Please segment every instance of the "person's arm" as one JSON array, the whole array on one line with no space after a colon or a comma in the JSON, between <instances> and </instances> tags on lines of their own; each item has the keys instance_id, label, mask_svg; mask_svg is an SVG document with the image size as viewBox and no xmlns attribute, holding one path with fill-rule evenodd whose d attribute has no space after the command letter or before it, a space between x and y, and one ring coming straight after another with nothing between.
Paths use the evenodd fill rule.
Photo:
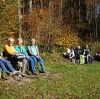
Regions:
<instances>
[{"instance_id":1,"label":"person's arm","mask_svg":"<svg viewBox=\"0 0 100 99\"><path fill-rule=\"evenodd\" d=\"M25 47L23 46L22 45L22 49L23 51L25 56L28 56L28 54Z\"/></svg>"},{"instance_id":2,"label":"person's arm","mask_svg":"<svg viewBox=\"0 0 100 99\"><path fill-rule=\"evenodd\" d=\"M37 46L36 45L37 56L39 56L39 50Z\"/></svg>"},{"instance_id":3,"label":"person's arm","mask_svg":"<svg viewBox=\"0 0 100 99\"><path fill-rule=\"evenodd\" d=\"M20 50L18 46L15 46L15 50L19 53L20 53Z\"/></svg>"}]
</instances>

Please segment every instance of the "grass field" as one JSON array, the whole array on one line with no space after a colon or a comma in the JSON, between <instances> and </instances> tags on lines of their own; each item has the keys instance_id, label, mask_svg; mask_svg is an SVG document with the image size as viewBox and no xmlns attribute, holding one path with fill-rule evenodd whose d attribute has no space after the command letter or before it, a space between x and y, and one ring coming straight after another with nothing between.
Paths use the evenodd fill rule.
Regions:
<instances>
[{"instance_id":1,"label":"grass field","mask_svg":"<svg viewBox=\"0 0 100 99\"><path fill-rule=\"evenodd\" d=\"M93 62L93 64L91 65L78 65L71 63L64 59L56 55L49 55L46 57L44 57L46 69L47 69L47 73L43 74L39 74L38 76L30 77L32 78L27 78L27 81L25 81L24 77L22 80L18 81L15 83L11 81L6 81L0 80L0 99L100 99L100 63L98 62Z\"/></svg>"}]
</instances>

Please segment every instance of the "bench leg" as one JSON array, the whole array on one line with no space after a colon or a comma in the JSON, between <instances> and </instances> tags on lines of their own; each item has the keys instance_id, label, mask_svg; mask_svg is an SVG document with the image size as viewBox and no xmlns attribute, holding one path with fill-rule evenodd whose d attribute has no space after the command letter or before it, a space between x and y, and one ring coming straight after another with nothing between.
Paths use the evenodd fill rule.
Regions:
<instances>
[{"instance_id":1,"label":"bench leg","mask_svg":"<svg viewBox=\"0 0 100 99\"><path fill-rule=\"evenodd\" d=\"M0 78L1 80L2 72L2 68L0 66Z\"/></svg>"}]
</instances>

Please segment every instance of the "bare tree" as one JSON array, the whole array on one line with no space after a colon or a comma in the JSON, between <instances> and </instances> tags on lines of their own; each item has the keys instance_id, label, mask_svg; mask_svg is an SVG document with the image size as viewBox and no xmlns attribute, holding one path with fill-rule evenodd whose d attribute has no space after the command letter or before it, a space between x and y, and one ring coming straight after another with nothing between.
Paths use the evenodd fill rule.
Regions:
<instances>
[{"instance_id":1,"label":"bare tree","mask_svg":"<svg viewBox=\"0 0 100 99\"><path fill-rule=\"evenodd\" d=\"M18 0L18 13L19 25L19 37L21 37L22 33L22 17L21 8L21 4L22 0Z\"/></svg>"},{"instance_id":2,"label":"bare tree","mask_svg":"<svg viewBox=\"0 0 100 99\"><path fill-rule=\"evenodd\" d=\"M29 32L30 36L32 33L32 24L30 24L32 20L32 0L29 0L29 25L30 23Z\"/></svg>"},{"instance_id":3,"label":"bare tree","mask_svg":"<svg viewBox=\"0 0 100 99\"><path fill-rule=\"evenodd\" d=\"M80 0L79 1L79 22L81 22L81 8L80 10L81 7L80 2L81 4Z\"/></svg>"}]
</instances>

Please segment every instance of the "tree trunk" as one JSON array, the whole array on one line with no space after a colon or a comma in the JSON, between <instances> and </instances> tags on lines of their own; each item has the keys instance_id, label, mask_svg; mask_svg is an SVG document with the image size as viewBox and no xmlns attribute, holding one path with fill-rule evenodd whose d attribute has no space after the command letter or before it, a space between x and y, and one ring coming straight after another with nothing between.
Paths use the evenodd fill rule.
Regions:
<instances>
[{"instance_id":1,"label":"tree trunk","mask_svg":"<svg viewBox=\"0 0 100 99\"><path fill-rule=\"evenodd\" d=\"M34 4L36 9L36 15L35 13L36 19L36 35L37 43L41 42L40 41L40 37L39 28L40 24L39 19L39 14L40 6L39 8L40 5L39 0L37 3L36 0L34 0Z\"/></svg>"},{"instance_id":2,"label":"tree trunk","mask_svg":"<svg viewBox=\"0 0 100 99\"><path fill-rule=\"evenodd\" d=\"M18 17L19 23L19 37L22 37L22 20L21 7L21 0L18 0L18 13L19 19Z\"/></svg>"},{"instance_id":3,"label":"tree trunk","mask_svg":"<svg viewBox=\"0 0 100 99\"><path fill-rule=\"evenodd\" d=\"M80 0L79 1L79 22L81 22L81 11Z\"/></svg>"},{"instance_id":4,"label":"tree trunk","mask_svg":"<svg viewBox=\"0 0 100 99\"><path fill-rule=\"evenodd\" d=\"M46 51L50 50L49 49L50 39L51 25L52 15L52 0L50 0L49 3L49 13L48 11L49 15L47 25L47 40Z\"/></svg>"},{"instance_id":5,"label":"tree trunk","mask_svg":"<svg viewBox=\"0 0 100 99\"><path fill-rule=\"evenodd\" d=\"M32 36L32 0L29 0L29 32L31 38Z\"/></svg>"}]
</instances>

